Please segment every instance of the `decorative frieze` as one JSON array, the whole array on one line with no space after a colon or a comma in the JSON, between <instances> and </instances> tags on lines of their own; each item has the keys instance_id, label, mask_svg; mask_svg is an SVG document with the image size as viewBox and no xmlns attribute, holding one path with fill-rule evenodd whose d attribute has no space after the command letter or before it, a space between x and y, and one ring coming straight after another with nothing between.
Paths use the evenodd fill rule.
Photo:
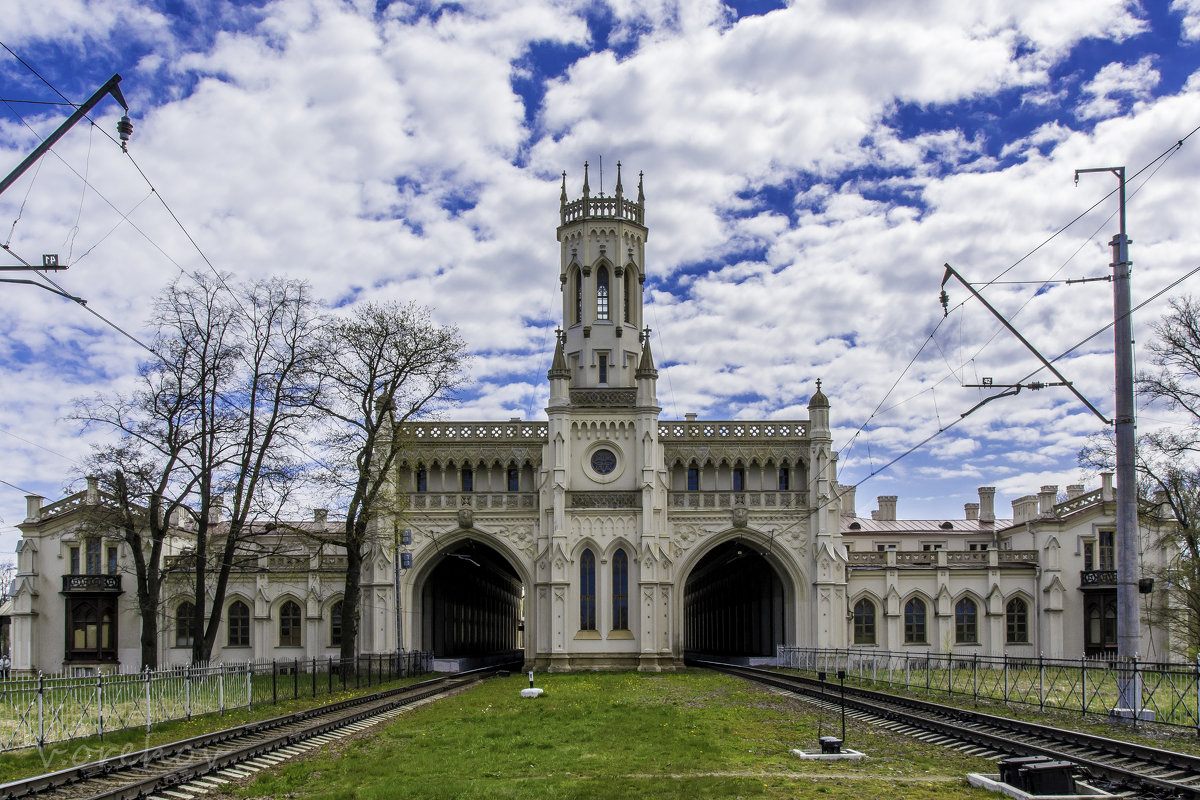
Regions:
<instances>
[{"instance_id":1,"label":"decorative frieze","mask_svg":"<svg viewBox=\"0 0 1200 800\"><path fill-rule=\"evenodd\" d=\"M637 397L637 390L624 388L594 388L590 389L570 389L570 399L572 406L583 407L618 407L625 408L635 406Z\"/></svg>"},{"instance_id":2,"label":"decorative frieze","mask_svg":"<svg viewBox=\"0 0 1200 800\"><path fill-rule=\"evenodd\" d=\"M600 491L574 491L569 493L569 504L571 508L641 508L641 493L634 491L629 492L621 491L608 492Z\"/></svg>"}]
</instances>

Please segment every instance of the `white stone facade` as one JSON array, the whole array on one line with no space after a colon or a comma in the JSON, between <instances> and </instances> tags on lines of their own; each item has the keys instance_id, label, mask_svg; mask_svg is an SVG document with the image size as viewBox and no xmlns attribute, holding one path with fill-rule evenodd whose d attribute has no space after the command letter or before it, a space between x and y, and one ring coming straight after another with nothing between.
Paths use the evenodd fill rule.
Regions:
<instances>
[{"instance_id":1,"label":"white stone facade","mask_svg":"<svg viewBox=\"0 0 1200 800\"><path fill-rule=\"evenodd\" d=\"M532 668L558 670L600 668L675 669L688 651L768 658L777 645L944 649L1074 656L1084 653L1088 598L1108 584L1080 588L1080 572L1102 572L1098 547L1112 520L1111 486L1061 503L1035 497L1036 514L1021 502L1013 521L994 519L988 492L963 521L896 522L894 498L885 498L875 520L855 517L852 491L837 485L829 421L830 403L817 385L805 420L660 420L654 362L642 315L647 233L641 181L635 201L624 196L619 174L615 196L591 197L585 174L582 199L568 202L564 177L559 228L562 327L549 373L549 400L544 421L420 422L403 425L406 450L396 467L396 512L380 525L364 566L359 649L364 654L428 648L451 658L520 652ZM14 669L56 671L66 665L137 668L139 629L129 555L122 544L85 525L91 507L106 500L93 488L45 507L33 497L18 550L19 569L12 615ZM275 534L269 551L233 574L214 659L336 657L335 605L341 598L346 556L312 537ZM174 621L188 595L182 575L167 580L160 609L160 663L183 663L191 654ZM1027 604L1024 640L1013 641L1007 608L1014 599ZM962 614L963 600L975 604L974 641L957 641ZM191 534L182 527L168 544L168 564L184 559ZM1159 631L1147 630L1147 655L1166 656L1170 644ZM915 599L927 610L919 639L909 610ZM854 609L874 608L870 640ZM338 525L319 511L308 532ZM92 630L77 617L100 610ZM1089 571L1082 564L1088 544L1093 548Z\"/></svg>"}]
</instances>

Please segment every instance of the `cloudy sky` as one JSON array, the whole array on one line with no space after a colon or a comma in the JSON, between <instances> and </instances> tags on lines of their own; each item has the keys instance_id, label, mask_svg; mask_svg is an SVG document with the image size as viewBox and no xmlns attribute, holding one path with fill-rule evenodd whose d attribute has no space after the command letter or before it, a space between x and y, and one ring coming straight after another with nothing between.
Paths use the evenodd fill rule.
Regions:
<instances>
[{"instance_id":1,"label":"cloudy sky","mask_svg":"<svg viewBox=\"0 0 1200 800\"><path fill-rule=\"evenodd\" d=\"M1111 284L1063 282L1107 274L1117 206L1109 173L1071 179L1078 168L1126 166L1135 305L1166 289L1134 318L1139 363L1168 296L1200 292L1200 277L1174 284L1200 265L1200 225L1196 224L1200 107L1200 0L1143 3L1114 0L1008 0L1002 3L920 0L694 0L465 0L458 2L6 0L0 56L0 171L9 171L69 114L57 92L78 104L117 72L136 129L126 157L113 140L121 108L109 98L0 198L1 267L56 253L71 268L53 279L113 325L47 290L0 284L0 552L12 552L28 491L59 498L92 440L64 417L75 397L123 386L146 353L116 328L144 338L149 298L181 272L217 268L245 278L274 274L305 278L332 304L393 297L428 304L439 321L457 325L475 355L473 385L449 416L460 419L542 418L553 331L560 319L556 227L561 172L574 199L589 160L592 191L612 192L619 160L627 189L645 172L649 307L664 417L807 419L806 404L818 378L831 401L842 483L859 485L858 513L869 513L878 494L897 494L902 517L959 516L979 485L999 486L998 510L1042 485L1080 482L1075 453L1102 424L1065 389L1046 389L992 402L889 468L888 462L953 422L986 395L964 385L1026 379L1038 364L961 286L952 283L947 316L937 298L945 262L955 265L1047 356L1057 356L1112 321ZM1068 379L1107 415L1113 414L1112 337L1108 331L1058 362ZM1141 408L1140 426L1169 424L1167 410Z\"/></svg>"}]
</instances>

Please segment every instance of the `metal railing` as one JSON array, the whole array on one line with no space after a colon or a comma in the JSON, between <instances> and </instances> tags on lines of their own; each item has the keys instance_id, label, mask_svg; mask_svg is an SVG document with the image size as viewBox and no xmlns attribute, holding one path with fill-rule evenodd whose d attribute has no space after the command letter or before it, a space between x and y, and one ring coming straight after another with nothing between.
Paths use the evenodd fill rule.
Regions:
<instances>
[{"instance_id":1,"label":"metal railing","mask_svg":"<svg viewBox=\"0 0 1200 800\"><path fill-rule=\"evenodd\" d=\"M258 705L364 687L431 671L433 663L432 651L406 651L401 653L361 655L356 659L316 658L171 667L138 673L85 676L43 675L0 679L0 752L29 747L144 726L148 732L153 724Z\"/></svg>"},{"instance_id":2,"label":"metal railing","mask_svg":"<svg viewBox=\"0 0 1200 800\"><path fill-rule=\"evenodd\" d=\"M1135 706L1124 714L1132 719L1200 729L1200 658L1194 663L1145 662L1134 659L1101 658L1055 659L1040 657L988 656L918 651L889 651L870 648L830 649L779 647L777 663L780 668L833 675L844 669L848 677L866 686L966 697L976 701L992 701L1110 716L1118 704L1119 685L1132 681Z\"/></svg>"}]
</instances>

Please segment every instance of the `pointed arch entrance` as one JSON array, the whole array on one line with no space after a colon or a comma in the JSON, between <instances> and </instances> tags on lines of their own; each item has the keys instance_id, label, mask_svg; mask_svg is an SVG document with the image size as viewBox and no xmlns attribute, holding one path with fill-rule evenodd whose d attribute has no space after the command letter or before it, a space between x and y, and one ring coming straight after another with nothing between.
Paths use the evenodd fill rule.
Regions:
<instances>
[{"instance_id":1,"label":"pointed arch entrance","mask_svg":"<svg viewBox=\"0 0 1200 800\"><path fill-rule=\"evenodd\" d=\"M699 560L688 575L684 589L684 649L686 658L769 658L775 656L777 646L787 643L789 597L795 596L792 585L761 552L759 546L746 539L734 539L715 546Z\"/></svg>"},{"instance_id":2,"label":"pointed arch entrance","mask_svg":"<svg viewBox=\"0 0 1200 800\"><path fill-rule=\"evenodd\" d=\"M489 545L474 539L464 539L446 548L430 568L420 587L420 648L434 651L435 658L467 660L481 664L519 655L524 647L524 588L522 578L506 557Z\"/></svg>"}]
</instances>

